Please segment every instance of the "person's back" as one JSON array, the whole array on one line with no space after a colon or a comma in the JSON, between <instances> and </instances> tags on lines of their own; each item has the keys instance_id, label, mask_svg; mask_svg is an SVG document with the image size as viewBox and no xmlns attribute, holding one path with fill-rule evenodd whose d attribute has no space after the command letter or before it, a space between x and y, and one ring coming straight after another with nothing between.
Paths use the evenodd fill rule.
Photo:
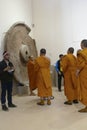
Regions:
<instances>
[{"instance_id":1,"label":"person's back","mask_svg":"<svg viewBox=\"0 0 87 130\"><path fill-rule=\"evenodd\" d=\"M86 107L78 111L81 112L87 112L87 40L85 39L81 41L81 49L83 50L80 50L77 56L77 72L78 84L78 88L79 92L78 90L79 99Z\"/></svg>"},{"instance_id":2,"label":"person's back","mask_svg":"<svg viewBox=\"0 0 87 130\"><path fill-rule=\"evenodd\" d=\"M40 57L36 58L35 63L35 70L37 73L37 77L35 78L37 78L36 82L38 90L38 95L41 99L41 102L38 103L38 105L44 105L44 98L47 97L48 99L47 104L50 105L51 104L50 97L51 95L52 97L52 85L51 81L50 68L50 61L48 57L47 59L46 55L45 57L46 51L45 49L41 49L40 53Z\"/></svg>"},{"instance_id":3,"label":"person's back","mask_svg":"<svg viewBox=\"0 0 87 130\"><path fill-rule=\"evenodd\" d=\"M76 58L73 54L72 52L74 51L73 48L69 48L68 50L70 51L68 54L63 57L61 65L62 65L63 72L64 76L64 88L65 94L68 100L69 101L67 101L63 104L69 104L67 105L72 104L72 102L77 103L79 103L77 101L77 97L76 82L76 74L75 76L76 68L76 62L77 64Z\"/></svg>"},{"instance_id":4,"label":"person's back","mask_svg":"<svg viewBox=\"0 0 87 130\"><path fill-rule=\"evenodd\" d=\"M52 85L51 83L50 70L50 61L47 57L41 56L36 60L40 68L38 74L38 76L40 72L42 75L46 86L48 87Z\"/></svg>"}]
</instances>

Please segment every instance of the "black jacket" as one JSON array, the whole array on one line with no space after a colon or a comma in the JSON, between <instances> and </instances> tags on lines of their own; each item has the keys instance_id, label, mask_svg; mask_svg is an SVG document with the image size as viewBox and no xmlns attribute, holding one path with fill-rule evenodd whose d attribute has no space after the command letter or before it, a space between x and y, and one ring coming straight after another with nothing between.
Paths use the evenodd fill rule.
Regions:
<instances>
[{"instance_id":1,"label":"black jacket","mask_svg":"<svg viewBox=\"0 0 87 130\"><path fill-rule=\"evenodd\" d=\"M14 72L9 73L8 71L3 71L7 66L6 62L4 61L6 60L2 60L0 63L0 80L4 82L8 82L13 80L13 74ZM9 60L8 66L13 67L13 65Z\"/></svg>"}]
</instances>

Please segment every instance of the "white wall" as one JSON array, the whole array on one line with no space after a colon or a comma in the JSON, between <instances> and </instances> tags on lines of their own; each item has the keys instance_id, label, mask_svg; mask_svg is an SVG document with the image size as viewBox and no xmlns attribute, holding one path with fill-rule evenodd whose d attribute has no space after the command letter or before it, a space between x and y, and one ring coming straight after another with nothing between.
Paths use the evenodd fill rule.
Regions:
<instances>
[{"instance_id":1,"label":"white wall","mask_svg":"<svg viewBox=\"0 0 87 130\"><path fill-rule=\"evenodd\" d=\"M67 49L67 48L71 46L75 48L75 52L76 54L76 50L80 48L80 43L83 38L87 38L87 28L86 30L87 22L87 0L33 0L33 19L34 29L33 27L34 33L34 37L36 40L36 41L38 49L39 52L40 48L45 47L47 50L47 54L51 59L53 65L57 59L59 54L62 53L66 53Z\"/></svg>"},{"instance_id":2,"label":"white wall","mask_svg":"<svg viewBox=\"0 0 87 130\"><path fill-rule=\"evenodd\" d=\"M0 61L2 57L3 48L4 44L3 43L3 39L4 37L6 32L10 27L11 26L15 23L18 22L24 22L26 24L32 29L32 25L31 27L32 23L32 0L0 0ZM33 35L32 33L31 31L31 35Z\"/></svg>"},{"instance_id":3,"label":"white wall","mask_svg":"<svg viewBox=\"0 0 87 130\"><path fill-rule=\"evenodd\" d=\"M59 53L55 53L59 50L55 47L55 43L56 45L58 40L57 39L58 36L60 39L60 34L56 35L56 30L55 32L56 26L58 24L55 24L56 20L54 19L56 19L55 15L56 1L54 0L33 0L33 22L35 26L34 27L34 33L33 33L36 40L37 45L38 49L38 53L41 47L42 49L43 47L47 49L47 55L51 57L51 60L55 58L54 57ZM60 46L59 49L61 49Z\"/></svg>"},{"instance_id":4,"label":"white wall","mask_svg":"<svg viewBox=\"0 0 87 130\"><path fill-rule=\"evenodd\" d=\"M23 22L27 24L32 30L31 34L36 40L37 47L39 52L40 48L45 47L47 50L47 54L51 59L53 65L57 59L59 54L62 53L66 53L68 47L73 46L75 49L75 51L80 48L80 42L83 38L87 38L87 28L86 30L87 22L87 0L0 0L0 61L2 57L3 47L3 38L6 32L9 28L12 25L17 22ZM34 24L34 27L32 28L32 24ZM33 7L32 9L32 5L33 3Z\"/></svg>"}]
</instances>

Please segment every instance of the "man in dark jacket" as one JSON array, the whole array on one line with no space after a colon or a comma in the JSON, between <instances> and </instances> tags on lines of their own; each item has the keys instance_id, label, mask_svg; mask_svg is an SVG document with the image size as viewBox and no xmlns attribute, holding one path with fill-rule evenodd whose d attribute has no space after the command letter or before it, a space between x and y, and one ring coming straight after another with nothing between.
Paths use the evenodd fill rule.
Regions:
<instances>
[{"instance_id":1,"label":"man in dark jacket","mask_svg":"<svg viewBox=\"0 0 87 130\"><path fill-rule=\"evenodd\" d=\"M13 104L12 101L12 93L13 81L13 77L14 69L13 65L9 60L10 56L8 52L6 50L3 54L3 59L0 63L0 73L1 87L1 100L2 110L7 111L9 106L10 107L15 107L17 106ZM7 93L8 106L8 108L6 105L6 91Z\"/></svg>"},{"instance_id":2,"label":"man in dark jacket","mask_svg":"<svg viewBox=\"0 0 87 130\"><path fill-rule=\"evenodd\" d=\"M58 74L58 89L61 93L61 83L63 75L63 73L60 66L60 62L63 56L63 54L60 54L59 57L59 59L56 63L55 67Z\"/></svg>"}]
</instances>

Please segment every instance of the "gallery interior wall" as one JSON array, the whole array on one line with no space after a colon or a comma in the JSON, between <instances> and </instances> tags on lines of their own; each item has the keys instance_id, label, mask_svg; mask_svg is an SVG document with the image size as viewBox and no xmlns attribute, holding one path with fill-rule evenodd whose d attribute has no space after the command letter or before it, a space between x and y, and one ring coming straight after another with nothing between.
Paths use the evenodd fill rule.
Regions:
<instances>
[{"instance_id":1,"label":"gallery interior wall","mask_svg":"<svg viewBox=\"0 0 87 130\"><path fill-rule=\"evenodd\" d=\"M27 24L32 30L31 35L36 41L37 47L39 53L40 48L45 47L47 50L47 56L49 56L51 60L51 62L53 65L58 58L58 56L60 53L64 53L65 54L67 50L67 48L71 46L75 48L75 52L76 54L76 50L80 48L80 41L85 38L87 38L87 28L86 30L87 22L87 0L0 0L0 61L2 57L3 45L3 38L6 32L9 28L10 26L19 21L19 22L23 22Z\"/></svg>"},{"instance_id":2,"label":"gallery interior wall","mask_svg":"<svg viewBox=\"0 0 87 130\"><path fill-rule=\"evenodd\" d=\"M81 40L85 38L87 39L87 4L87 0L33 0L33 14L34 32L34 36L38 45L38 50L43 47L45 47L47 50L48 55L51 59L53 65L58 58L58 56L60 53L64 53L65 54L67 50L67 48L71 46L75 48L75 53L76 55L76 50L80 48L80 44Z\"/></svg>"},{"instance_id":3,"label":"gallery interior wall","mask_svg":"<svg viewBox=\"0 0 87 130\"><path fill-rule=\"evenodd\" d=\"M3 39L5 35L8 30L13 24L17 22L21 22L26 23L31 29L32 27L32 0L0 0L0 60L2 59L3 45L4 47ZM32 35L33 35L32 31L31 34Z\"/></svg>"}]
</instances>

